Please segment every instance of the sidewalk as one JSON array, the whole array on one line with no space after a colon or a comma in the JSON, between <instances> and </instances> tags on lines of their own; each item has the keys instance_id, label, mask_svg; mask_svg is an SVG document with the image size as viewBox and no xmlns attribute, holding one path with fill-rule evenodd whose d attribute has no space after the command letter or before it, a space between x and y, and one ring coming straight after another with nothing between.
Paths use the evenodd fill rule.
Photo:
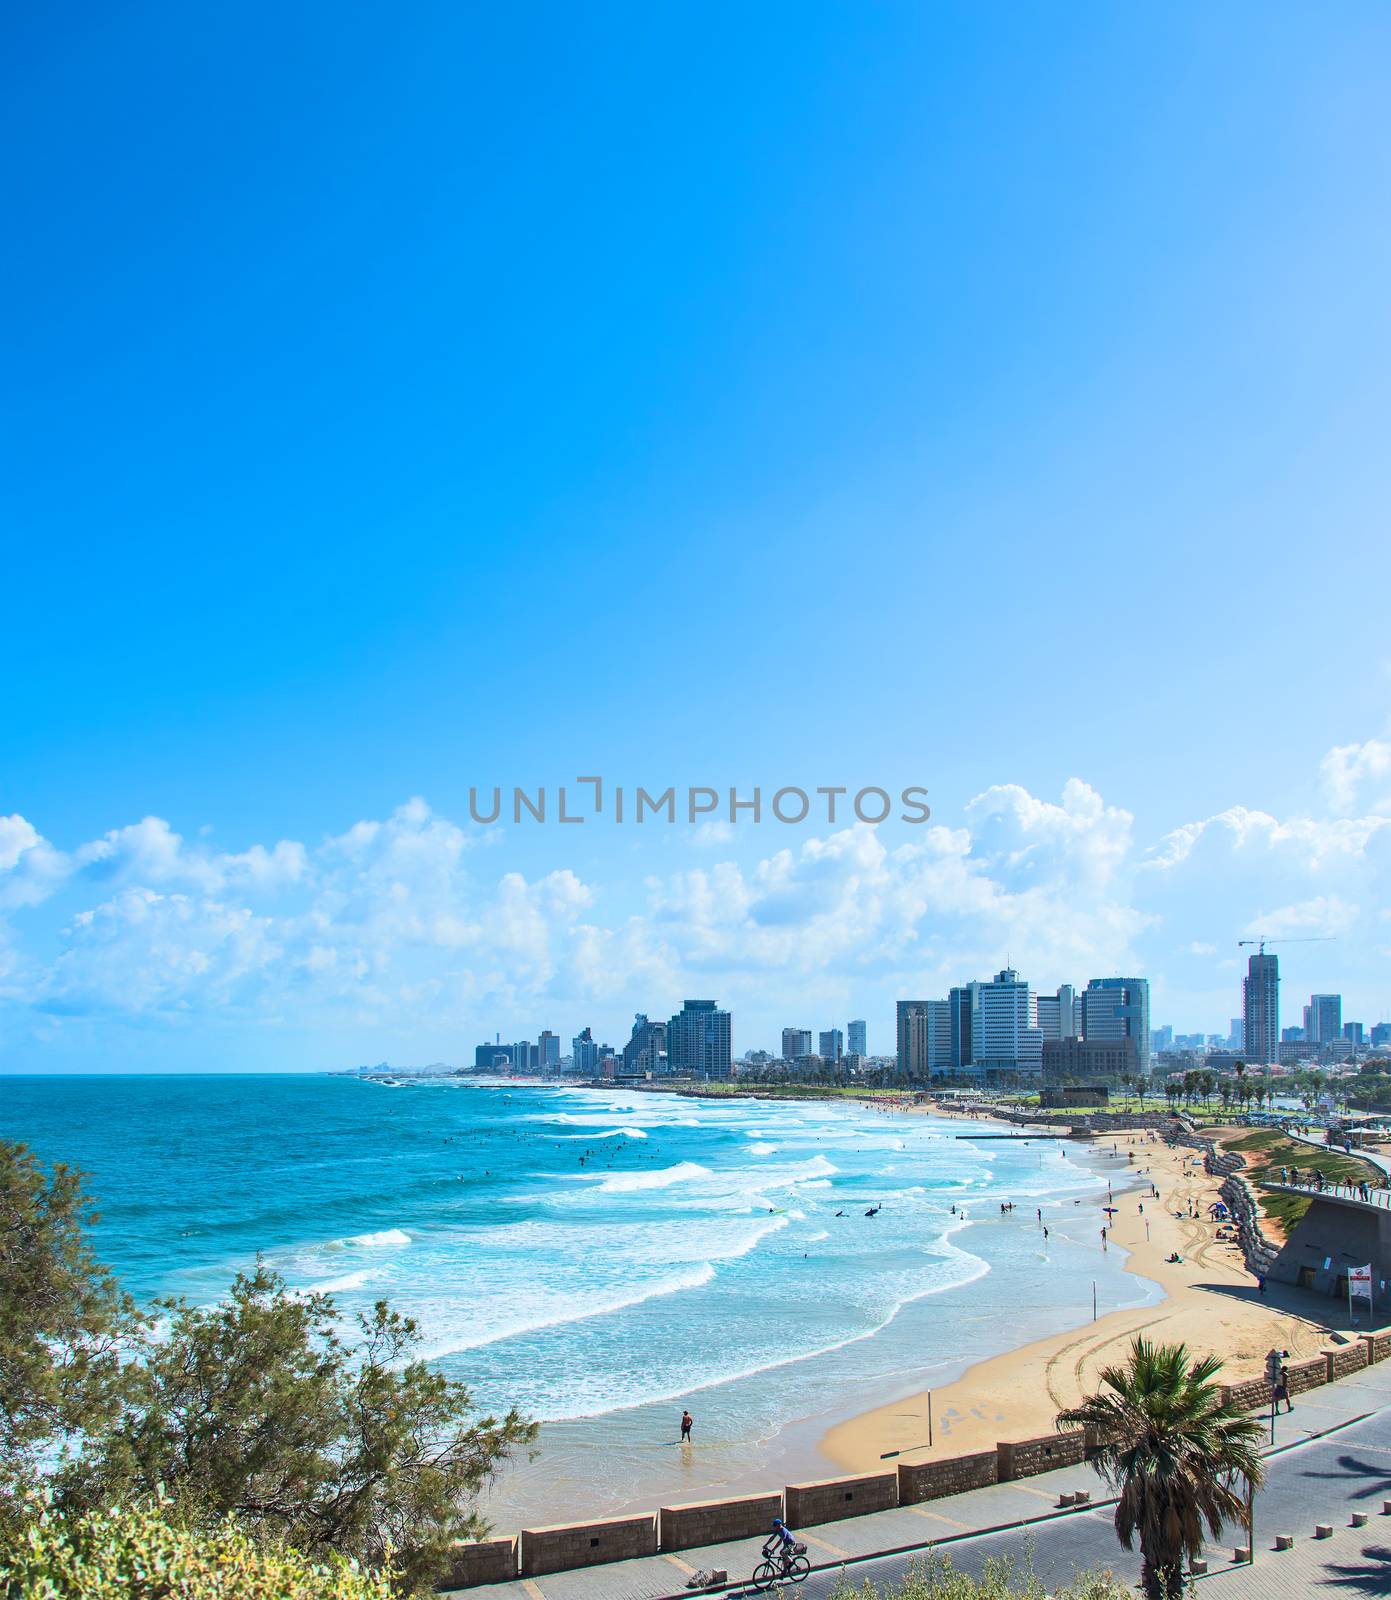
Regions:
<instances>
[{"instance_id":1,"label":"sidewalk","mask_svg":"<svg viewBox=\"0 0 1391 1600\"><path fill-rule=\"evenodd\" d=\"M1267 1486L1255 1499L1257 1569L1230 1567L1228 1545L1211 1552L1213 1599L1311 1593L1310 1563L1327 1565L1334 1559L1366 1563L1361 1547L1374 1548L1391 1540L1391 1516L1381 1518L1382 1497L1391 1498L1391 1361L1297 1397L1294 1412L1279 1415ZM1091 1467L1083 1465L894 1510L796 1530L816 1568L799 1592L803 1600L826 1600L849 1562L846 1576L882 1584L902 1577L914 1555L940 1544L963 1569L976 1570L988 1554L1022 1554L1027 1542L1042 1578L1059 1582L1080 1567L1109 1567L1120 1575L1138 1577L1138 1553L1127 1556L1116 1540L1104 1486ZM747 1540L457 1591L471 1600L667 1600L688 1594L684 1580L697 1569L725 1568L733 1581L723 1594L739 1594L758 1557L759 1540ZM1370 1511L1373 1522L1354 1537L1313 1543L1314 1524L1321 1521L1345 1529L1353 1506ZM1095 1503L1088 1509L1058 1509L1060 1495L1089 1490ZM1391 1585L1360 1590L1342 1579L1324 1579L1348 1595L1391 1595ZM1275 1532L1295 1535L1295 1551L1271 1554ZM1244 1533L1229 1529L1230 1546L1244 1542Z\"/></svg>"}]
</instances>

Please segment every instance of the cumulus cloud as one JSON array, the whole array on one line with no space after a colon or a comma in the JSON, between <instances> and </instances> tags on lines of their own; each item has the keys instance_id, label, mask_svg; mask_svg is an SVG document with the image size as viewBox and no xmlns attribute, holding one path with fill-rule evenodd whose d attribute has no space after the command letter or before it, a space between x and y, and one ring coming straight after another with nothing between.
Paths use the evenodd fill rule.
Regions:
<instances>
[{"instance_id":1,"label":"cumulus cloud","mask_svg":"<svg viewBox=\"0 0 1391 1600\"><path fill-rule=\"evenodd\" d=\"M1391 812L1391 739L1373 738L1364 742L1335 746L1323 759L1320 770L1321 781L1330 809L1344 814L1358 808L1382 814Z\"/></svg>"},{"instance_id":2,"label":"cumulus cloud","mask_svg":"<svg viewBox=\"0 0 1391 1600\"><path fill-rule=\"evenodd\" d=\"M699 863L632 883L587 881L574 870L504 871L494 850L501 831L452 821L418 799L315 843L287 840L226 852L150 816L62 850L20 815L0 819L0 999L33 1015L230 1020L408 1027L425 1020L465 1034L508 1018L558 1021L593 1006L657 1010L687 994L716 994L738 1006L857 1005L861 996L932 995L1010 961L1040 987L1128 970L1152 975L1157 995L1231 1014L1229 959L1237 936L1333 936L1351 959L1384 945L1391 811L1363 807L1385 774L1381 741L1331 750L1321 769L1330 803L1322 814L1282 817L1240 804L1137 841L1134 816L1076 777L1050 798L1015 784L995 785L965 803L954 826L940 820L906 833L856 823L760 852L767 829L702 835Z\"/></svg>"}]
</instances>

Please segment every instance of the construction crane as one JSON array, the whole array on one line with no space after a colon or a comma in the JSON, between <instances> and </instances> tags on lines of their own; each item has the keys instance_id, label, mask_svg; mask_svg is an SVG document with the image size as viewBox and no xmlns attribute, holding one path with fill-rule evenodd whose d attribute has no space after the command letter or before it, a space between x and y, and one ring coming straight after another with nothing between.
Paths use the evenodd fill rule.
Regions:
<instances>
[{"instance_id":1,"label":"construction crane","mask_svg":"<svg viewBox=\"0 0 1391 1600\"><path fill-rule=\"evenodd\" d=\"M1335 940L1337 936L1291 936L1274 938L1264 937L1241 939L1237 941L1238 947L1253 945L1259 945L1258 953L1263 955L1267 944L1274 944L1296 942L1327 942Z\"/></svg>"}]
</instances>

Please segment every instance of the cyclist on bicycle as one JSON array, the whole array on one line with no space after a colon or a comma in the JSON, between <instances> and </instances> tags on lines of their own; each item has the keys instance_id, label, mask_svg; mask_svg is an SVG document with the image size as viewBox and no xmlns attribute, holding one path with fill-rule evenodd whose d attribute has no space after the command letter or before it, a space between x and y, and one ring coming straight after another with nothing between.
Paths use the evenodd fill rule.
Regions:
<instances>
[{"instance_id":1,"label":"cyclist on bicycle","mask_svg":"<svg viewBox=\"0 0 1391 1600\"><path fill-rule=\"evenodd\" d=\"M762 1553L765 1558L773 1558L775 1554L781 1557L784 1563L794 1555L796 1542L792 1533L779 1518L775 1518L771 1535L762 1548Z\"/></svg>"}]
</instances>

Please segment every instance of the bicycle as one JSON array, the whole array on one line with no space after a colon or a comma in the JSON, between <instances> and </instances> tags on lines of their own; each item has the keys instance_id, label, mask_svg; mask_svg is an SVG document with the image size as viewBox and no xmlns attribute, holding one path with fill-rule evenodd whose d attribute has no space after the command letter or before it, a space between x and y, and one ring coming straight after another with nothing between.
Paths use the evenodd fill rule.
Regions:
<instances>
[{"instance_id":1,"label":"bicycle","mask_svg":"<svg viewBox=\"0 0 1391 1600\"><path fill-rule=\"evenodd\" d=\"M793 1554L777 1553L771 1557L766 1557L754 1570L751 1581L752 1588L758 1592L765 1592L782 1583L801 1584L809 1574L811 1569L804 1545L797 1545Z\"/></svg>"}]
</instances>

